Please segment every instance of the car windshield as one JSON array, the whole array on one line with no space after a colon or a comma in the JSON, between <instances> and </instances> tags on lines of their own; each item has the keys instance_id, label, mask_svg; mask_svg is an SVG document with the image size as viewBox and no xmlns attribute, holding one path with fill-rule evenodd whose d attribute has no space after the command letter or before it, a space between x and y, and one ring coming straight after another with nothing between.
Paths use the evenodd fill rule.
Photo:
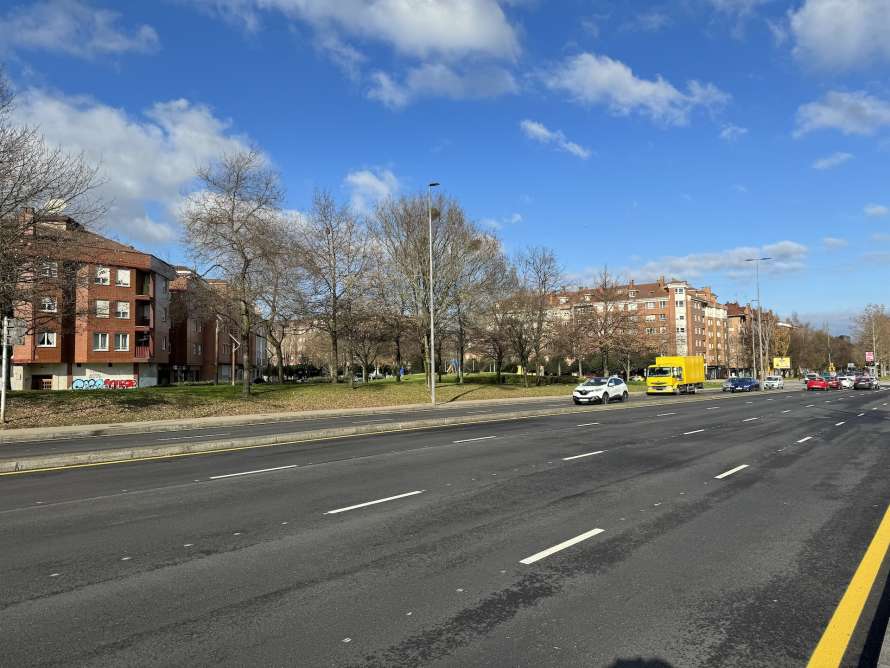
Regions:
<instances>
[{"instance_id":1,"label":"car windshield","mask_svg":"<svg viewBox=\"0 0 890 668\"><path fill-rule=\"evenodd\" d=\"M650 367L648 373L649 377L670 377L672 374L671 367Z\"/></svg>"},{"instance_id":2,"label":"car windshield","mask_svg":"<svg viewBox=\"0 0 890 668\"><path fill-rule=\"evenodd\" d=\"M770 381L777 381L781 380L781 378L774 376L770 376L765 380Z\"/></svg>"},{"instance_id":3,"label":"car windshield","mask_svg":"<svg viewBox=\"0 0 890 668\"><path fill-rule=\"evenodd\" d=\"M601 386L606 385L607 382L605 378L591 378L582 384L587 387L594 386Z\"/></svg>"}]
</instances>

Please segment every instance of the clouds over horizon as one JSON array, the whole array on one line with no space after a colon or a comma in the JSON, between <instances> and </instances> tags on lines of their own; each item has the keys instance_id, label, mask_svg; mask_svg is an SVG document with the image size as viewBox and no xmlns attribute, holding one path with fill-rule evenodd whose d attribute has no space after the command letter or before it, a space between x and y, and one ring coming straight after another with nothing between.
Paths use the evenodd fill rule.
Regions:
<instances>
[{"instance_id":1,"label":"clouds over horizon","mask_svg":"<svg viewBox=\"0 0 890 668\"><path fill-rule=\"evenodd\" d=\"M8 13L0 15L0 34L4 35L0 46L0 56L6 51L20 49L54 51L85 59L128 53L153 53L161 46L158 35L153 26L143 25L130 29L120 26L121 13L115 11L97 8L81 0L46 0L29 5L11 9Z\"/></svg>"},{"instance_id":2,"label":"clouds over horizon","mask_svg":"<svg viewBox=\"0 0 890 668\"><path fill-rule=\"evenodd\" d=\"M125 235L133 240L158 244L172 242L178 234L175 218L184 191L193 181L197 167L217 158L224 153L247 148L247 141L231 132L231 122L216 117L208 107L182 99L154 103L138 117L85 96L66 96L41 89L29 89L20 94L13 118L22 124L37 125L48 143L72 152L82 152L88 161L100 166L99 177L105 180L97 193L111 204L104 225L109 232Z\"/></svg>"}]
</instances>

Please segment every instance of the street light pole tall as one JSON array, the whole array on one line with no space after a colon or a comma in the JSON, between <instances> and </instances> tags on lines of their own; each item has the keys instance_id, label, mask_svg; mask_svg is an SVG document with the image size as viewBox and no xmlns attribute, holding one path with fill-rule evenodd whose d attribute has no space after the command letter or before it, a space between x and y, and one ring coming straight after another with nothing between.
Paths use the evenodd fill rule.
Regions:
<instances>
[{"instance_id":1,"label":"street light pole tall","mask_svg":"<svg viewBox=\"0 0 890 668\"><path fill-rule=\"evenodd\" d=\"M429 297L430 311L430 372L431 406L436 407L436 377L435 356L434 299L433 231L432 220L432 188L441 185L437 182L430 182L428 185L428 220L429 224L428 231L429 255L429 289L430 293Z\"/></svg>"},{"instance_id":2,"label":"street light pole tall","mask_svg":"<svg viewBox=\"0 0 890 668\"><path fill-rule=\"evenodd\" d=\"M756 298L758 306L758 336L760 355L760 375L764 375L764 359L762 319L763 311L760 293L759 276L759 264L763 261L768 261L772 259L771 257L762 257L758 258L751 258L744 260L747 262L754 262L755 276Z\"/></svg>"}]
</instances>

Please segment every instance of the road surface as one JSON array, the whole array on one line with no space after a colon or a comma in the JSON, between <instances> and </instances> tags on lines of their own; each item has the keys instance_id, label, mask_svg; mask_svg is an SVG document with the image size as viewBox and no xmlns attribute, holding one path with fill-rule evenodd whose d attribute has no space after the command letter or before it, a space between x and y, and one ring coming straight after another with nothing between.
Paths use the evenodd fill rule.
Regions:
<instances>
[{"instance_id":1,"label":"road surface","mask_svg":"<svg viewBox=\"0 0 890 668\"><path fill-rule=\"evenodd\" d=\"M0 478L0 628L4 665L73 664L77 665L526 666L803 666L812 653L887 509L890 465L890 391L737 395L725 400L687 402L482 424Z\"/></svg>"}]
</instances>

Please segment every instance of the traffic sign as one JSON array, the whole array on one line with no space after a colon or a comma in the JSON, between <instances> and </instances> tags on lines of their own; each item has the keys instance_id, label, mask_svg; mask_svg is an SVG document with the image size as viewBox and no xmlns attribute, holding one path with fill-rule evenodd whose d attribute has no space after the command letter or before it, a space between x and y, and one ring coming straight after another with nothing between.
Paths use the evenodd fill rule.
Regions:
<instances>
[{"instance_id":1,"label":"traffic sign","mask_svg":"<svg viewBox=\"0 0 890 668\"><path fill-rule=\"evenodd\" d=\"M873 351L869 351L865 352L865 361L868 363L874 363L875 359L875 356Z\"/></svg>"}]
</instances>

